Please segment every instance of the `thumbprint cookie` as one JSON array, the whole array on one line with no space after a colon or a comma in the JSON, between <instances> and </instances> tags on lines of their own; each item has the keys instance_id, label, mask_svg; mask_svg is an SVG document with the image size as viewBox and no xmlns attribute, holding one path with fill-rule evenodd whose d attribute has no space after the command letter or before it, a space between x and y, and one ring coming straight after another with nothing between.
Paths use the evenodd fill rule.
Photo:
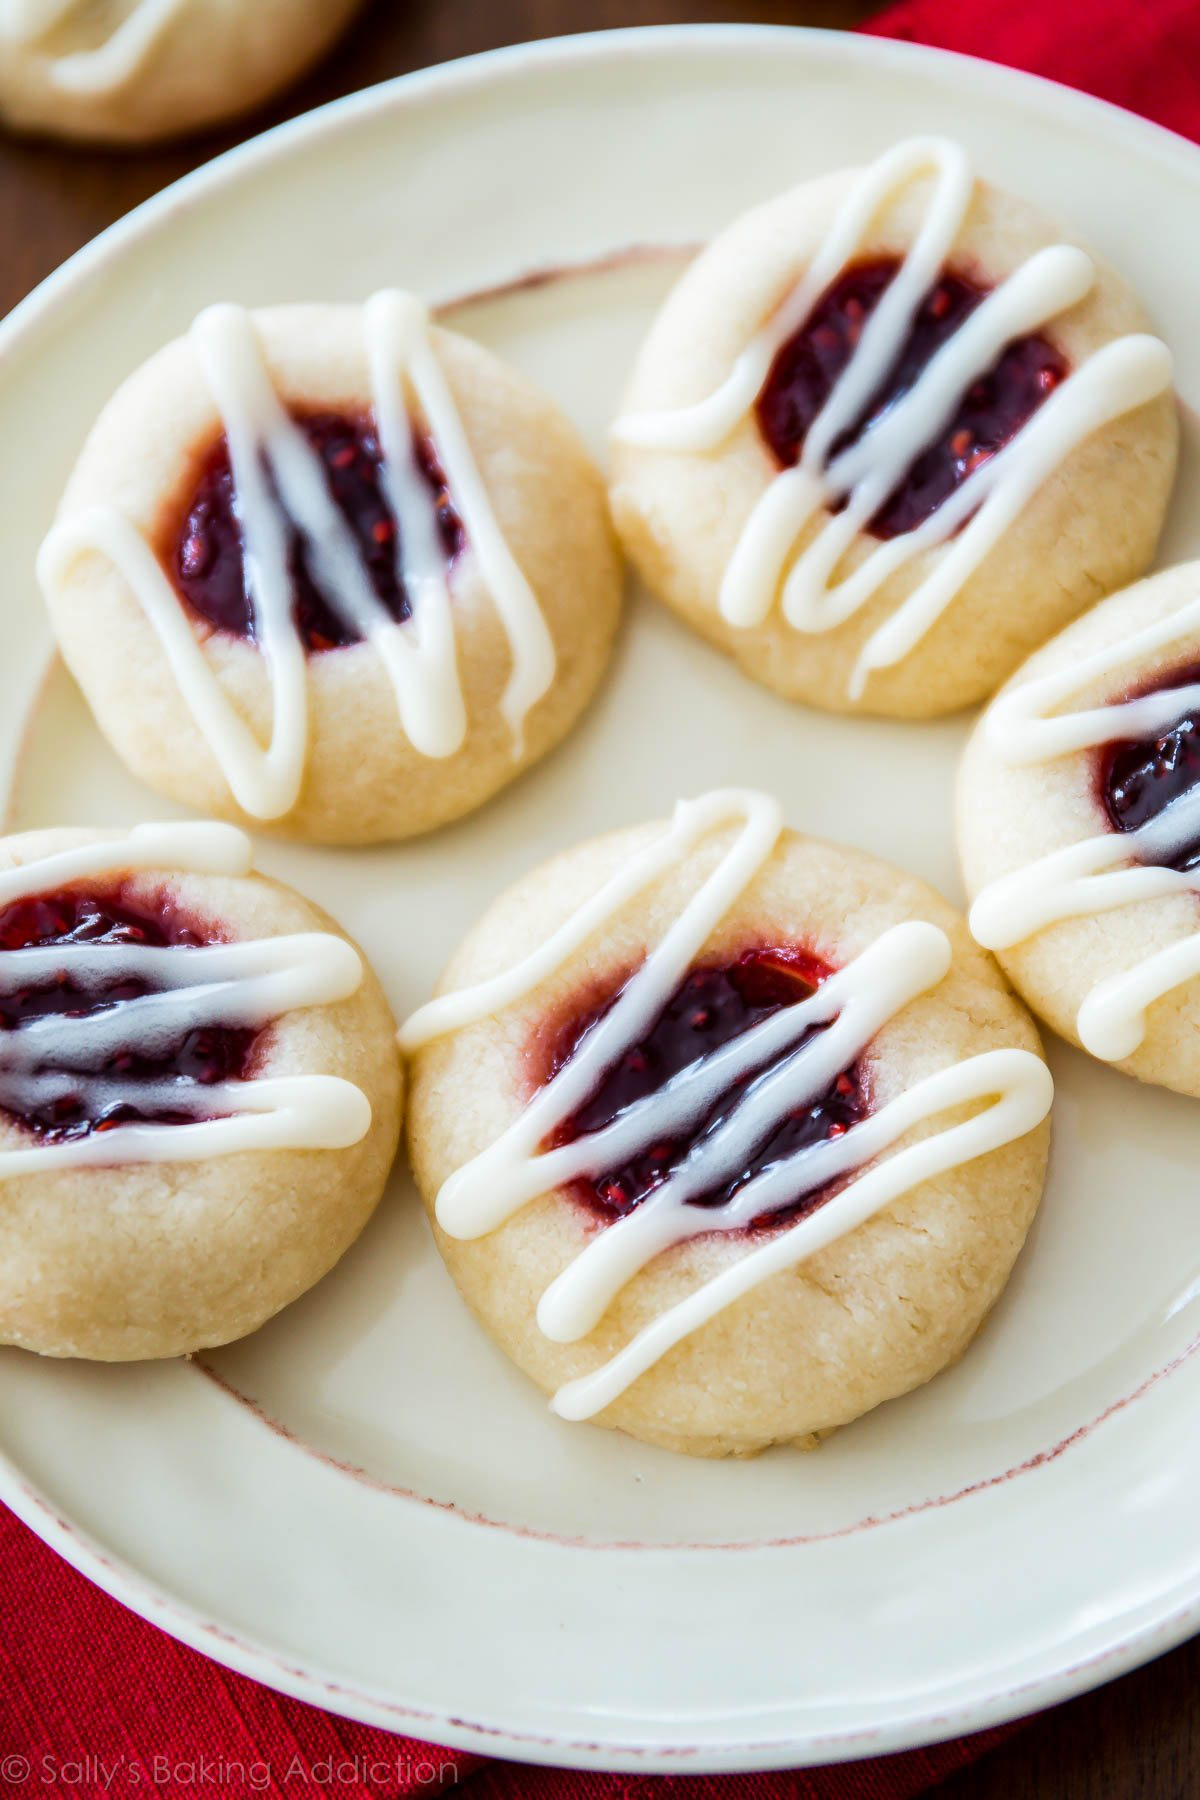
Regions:
<instances>
[{"instance_id":1,"label":"thumbprint cookie","mask_svg":"<svg viewBox=\"0 0 1200 1800\"><path fill-rule=\"evenodd\" d=\"M822 1435L928 1380L962 1354L1004 1286L1041 1198L1052 1087L1033 1024L955 912L925 884L868 856L785 831L778 805L764 795L730 789L679 805L673 820L609 834L557 857L504 894L465 940L432 1000L400 1032L413 1066L408 1141L442 1255L471 1310L567 1420L590 1420L694 1456L751 1455L778 1441L811 1447Z\"/></svg>"},{"instance_id":2,"label":"thumbprint cookie","mask_svg":"<svg viewBox=\"0 0 1200 1800\"><path fill-rule=\"evenodd\" d=\"M738 219L687 269L646 339L614 433L611 498L620 536L650 587L755 678L789 698L830 709L916 718L941 714L983 699L1037 646L1089 604L1143 572L1156 546L1176 467L1177 435L1169 356L1124 280L1030 205L978 179L962 149L946 139L903 141L870 165L812 180Z\"/></svg>"},{"instance_id":3,"label":"thumbprint cookie","mask_svg":"<svg viewBox=\"0 0 1200 1800\"><path fill-rule=\"evenodd\" d=\"M255 107L296 78L336 40L362 0L0 0L0 120L18 129L65 138L135 145L181 136L216 125Z\"/></svg>"},{"instance_id":4,"label":"thumbprint cookie","mask_svg":"<svg viewBox=\"0 0 1200 1800\"><path fill-rule=\"evenodd\" d=\"M436 328L413 297L388 291L362 305L294 306L253 313L218 305L135 373L106 407L80 456L38 567L61 650L104 733L133 772L160 793L210 815L267 825L309 841L351 843L403 838L460 817L486 800L564 737L591 696L607 664L620 609L621 576L600 480L568 422L522 377L466 338Z\"/></svg>"},{"instance_id":5,"label":"thumbprint cookie","mask_svg":"<svg viewBox=\"0 0 1200 1800\"><path fill-rule=\"evenodd\" d=\"M0 841L0 1342L55 1356L117 1361L174 1356L233 1340L253 1330L324 1276L361 1232L381 1196L399 1140L401 1077L388 1004L357 950L322 912L289 889L250 873L250 841L228 824L140 825L128 833L45 830Z\"/></svg>"},{"instance_id":6,"label":"thumbprint cookie","mask_svg":"<svg viewBox=\"0 0 1200 1800\"><path fill-rule=\"evenodd\" d=\"M1061 1035L1144 1081L1200 1097L1200 561L1160 572L1101 603L1032 657L986 710L967 748L958 785L958 832L974 933L998 958L1027 1003Z\"/></svg>"}]
</instances>

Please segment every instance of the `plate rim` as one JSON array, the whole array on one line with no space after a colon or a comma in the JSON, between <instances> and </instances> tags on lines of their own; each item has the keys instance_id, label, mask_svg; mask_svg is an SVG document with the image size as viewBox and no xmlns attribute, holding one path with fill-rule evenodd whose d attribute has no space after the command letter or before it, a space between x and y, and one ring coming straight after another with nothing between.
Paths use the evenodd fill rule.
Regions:
<instances>
[{"instance_id":1,"label":"plate rim","mask_svg":"<svg viewBox=\"0 0 1200 1800\"><path fill-rule=\"evenodd\" d=\"M114 1599L192 1649L268 1687L341 1716L428 1741L437 1747L554 1766L630 1772L728 1772L816 1766L895 1752L979 1731L1061 1703L1176 1647L1200 1627L1200 1580L1181 1586L1179 1603L1098 1654L976 1700L888 1725L806 1734L782 1733L777 1740L692 1747L659 1742L589 1743L500 1729L357 1692L315 1667L292 1667L264 1644L205 1619L63 1516L7 1456L0 1451L0 1501L66 1562ZM404 74L326 103L234 145L140 204L67 259L0 321L0 365L19 354L26 339L126 250L153 236L161 222L357 119L443 101L529 70L567 69L602 56L669 57L678 52L719 56L731 48L769 53L773 43L801 44L816 62L905 69L949 65L959 80L1016 108L1033 100L1038 110L1115 134L1137 154L1160 159L1200 186L1200 147L1164 126L1059 82L961 53L865 33L780 25L734 23L630 27L560 36L500 47ZM614 1547L578 1545L573 1555L620 1554Z\"/></svg>"},{"instance_id":2,"label":"plate rim","mask_svg":"<svg viewBox=\"0 0 1200 1800\"><path fill-rule=\"evenodd\" d=\"M1194 172L1200 169L1200 147L1177 132L1115 104L1058 81L972 55L907 40L876 36L868 31L750 23L691 24L626 27L550 37L506 45L414 70L329 101L234 144L146 199L96 235L53 270L0 320L0 360L12 355L24 333L65 302L73 289L123 250L153 233L160 219L184 210L243 173L286 157L293 148L361 115L443 98L516 70L586 61L600 54L668 55L679 47L718 55L728 46L803 41L811 52L834 62L948 63L959 69L964 80L1015 98L1037 92L1045 105L1077 111L1081 119L1103 118L1135 146L1158 154Z\"/></svg>"}]
</instances>

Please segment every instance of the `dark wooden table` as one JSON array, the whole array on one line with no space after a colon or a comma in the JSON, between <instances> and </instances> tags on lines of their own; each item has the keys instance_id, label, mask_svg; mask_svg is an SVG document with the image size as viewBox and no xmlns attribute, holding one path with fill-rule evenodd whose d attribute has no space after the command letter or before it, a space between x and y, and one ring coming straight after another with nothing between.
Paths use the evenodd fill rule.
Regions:
<instances>
[{"instance_id":1,"label":"dark wooden table","mask_svg":"<svg viewBox=\"0 0 1200 1800\"><path fill-rule=\"evenodd\" d=\"M61 261L122 214L238 137L344 93L403 72L499 45L574 31L659 23L743 20L839 27L851 27L877 8L873 0L781 0L756 6L729 0L439 0L375 0L335 56L270 114L247 122L238 132L162 152L134 155L62 150L40 145L0 141L0 314L8 310ZM1041 1716L998 1750L938 1789L944 1800L1200 1800L1200 1644L1200 1639L1103 1690Z\"/></svg>"}]
</instances>

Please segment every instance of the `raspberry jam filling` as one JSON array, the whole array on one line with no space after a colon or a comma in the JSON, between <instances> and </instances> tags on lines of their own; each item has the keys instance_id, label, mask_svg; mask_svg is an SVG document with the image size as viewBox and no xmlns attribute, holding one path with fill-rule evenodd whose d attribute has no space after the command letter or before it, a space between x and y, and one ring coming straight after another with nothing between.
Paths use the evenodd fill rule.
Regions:
<instances>
[{"instance_id":1,"label":"raspberry jam filling","mask_svg":"<svg viewBox=\"0 0 1200 1800\"><path fill-rule=\"evenodd\" d=\"M1103 748L1099 776L1100 797L1112 827L1119 832L1134 831L1159 815L1170 803L1200 784L1200 706L1182 710L1177 720L1153 740L1116 742ZM1124 697L1133 700L1149 693L1200 684L1200 663L1177 670ZM1166 865L1182 872L1200 867L1200 835L1183 845Z\"/></svg>"},{"instance_id":2,"label":"raspberry jam filling","mask_svg":"<svg viewBox=\"0 0 1200 1800\"><path fill-rule=\"evenodd\" d=\"M256 637L253 612L245 577L242 534L227 441L222 436L211 451L169 537L164 559L189 609L217 630L252 642ZM354 537L376 597L398 623L411 616L410 600L401 576L397 523L386 499L382 477L383 453L371 418L322 413L292 415L324 466L331 495ZM361 634L331 607L314 576L312 548L299 529L288 521L289 566L295 594L295 618L308 652L315 653L359 643ZM436 502L441 542L449 565L463 548L464 535L432 443L424 436L415 439L418 468Z\"/></svg>"},{"instance_id":3,"label":"raspberry jam filling","mask_svg":"<svg viewBox=\"0 0 1200 1800\"><path fill-rule=\"evenodd\" d=\"M602 1128L638 1100L659 1090L670 1078L776 1012L809 996L831 970L816 958L792 949L751 949L730 965L698 966L687 975L644 1037L604 1076L587 1102L558 1129L548 1147L563 1145ZM682 1136L664 1138L630 1161L572 1183L573 1196L609 1222L636 1207L729 1117L750 1083L765 1070L759 1067L726 1090L695 1128ZM789 1115L768 1131L736 1178L701 1194L693 1204L716 1208L726 1203L757 1174L808 1146L843 1133L870 1111L863 1076L857 1067L844 1070L814 1104ZM539 1083L551 1078L616 998L619 990L571 1017L536 1047ZM789 1223L815 1207L825 1195L819 1191L798 1196L795 1203L755 1219L751 1229Z\"/></svg>"},{"instance_id":4,"label":"raspberry jam filling","mask_svg":"<svg viewBox=\"0 0 1200 1800\"><path fill-rule=\"evenodd\" d=\"M888 539L910 532L936 511L972 472L1012 440L1070 370L1065 357L1042 336L1032 335L1015 340L967 391L938 439L919 454L867 525L874 537ZM853 355L866 322L900 268L900 260L888 258L851 265L823 294L806 323L778 350L756 405L761 433L782 468L796 464L808 432ZM832 444L830 460L855 441L912 386L931 359L987 295L988 289L946 269L923 301L888 372L852 426Z\"/></svg>"},{"instance_id":5,"label":"raspberry jam filling","mask_svg":"<svg viewBox=\"0 0 1200 1800\"><path fill-rule=\"evenodd\" d=\"M183 1031L171 1044L155 1043L152 1052L127 1048L100 1058L85 1050L71 1054L69 1032L42 1065L18 1070L4 1056L4 1037L53 1014L78 1019L157 990L146 980L69 977L66 973L13 989L5 979L3 953L34 946L97 945L196 946L213 941L213 934L169 903L151 908L118 888L102 892L66 891L18 901L0 911L0 1108L46 1142L75 1139L131 1122L186 1123L208 1115L191 1107L178 1111L138 1102L141 1083L211 1084L248 1078L259 1029L204 1026ZM112 1090L115 1083L120 1096L98 1105L87 1098L89 1088ZM78 1092L69 1085L72 1076L80 1077Z\"/></svg>"}]
</instances>

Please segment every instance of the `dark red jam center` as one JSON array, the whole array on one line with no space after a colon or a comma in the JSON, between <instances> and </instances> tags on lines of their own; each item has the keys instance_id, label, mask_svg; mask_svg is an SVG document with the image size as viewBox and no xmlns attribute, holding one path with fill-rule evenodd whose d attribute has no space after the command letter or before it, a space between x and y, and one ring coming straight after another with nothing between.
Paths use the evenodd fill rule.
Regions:
<instances>
[{"instance_id":1,"label":"dark red jam center","mask_svg":"<svg viewBox=\"0 0 1200 1800\"><path fill-rule=\"evenodd\" d=\"M1158 816L1169 804L1200 784L1200 705L1180 710L1179 718L1153 740L1115 742L1102 748L1100 766L1100 797L1114 830L1132 832ZM1132 700L1148 693L1200 684L1200 663L1176 671L1125 697ZM1180 849L1165 865L1184 872L1200 866L1200 833Z\"/></svg>"},{"instance_id":2,"label":"dark red jam center","mask_svg":"<svg viewBox=\"0 0 1200 1800\"><path fill-rule=\"evenodd\" d=\"M217 630L253 641L257 633L245 576L242 533L227 441L222 437L213 448L183 509L180 523L169 535L167 558L176 586L191 610ZM323 464L331 493L358 546L374 592L388 613L398 622L410 616L410 601L400 573L398 525L386 499L382 477L383 455L373 420L326 413L293 415ZM311 545L294 523L288 522L289 566L295 597L295 618L310 654L360 642L360 633L338 612L315 578ZM441 540L449 564L464 546L463 530L431 442L422 435L415 440L419 469L436 501Z\"/></svg>"},{"instance_id":3,"label":"dark red jam center","mask_svg":"<svg viewBox=\"0 0 1200 1800\"><path fill-rule=\"evenodd\" d=\"M686 977L645 1036L604 1075L588 1101L558 1129L551 1144L563 1145L600 1129L640 1099L658 1090L673 1076L783 1008L806 998L831 971L816 958L788 949L754 949L730 965L699 966ZM723 1093L699 1124L684 1136L666 1137L629 1161L574 1182L573 1195L609 1221L634 1209L714 1133L769 1064L756 1068ZM814 1104L788 1115L764 1136L735 1177L707 1189L694 1204L716 1208L726 1203L756 1175L808 1146L842 1134L870 1111L863 1078L857 1067L844 1070ZM613 994L573 1016L537 1047L538 1080L547 1080L568 1060L582 1039L617 999ZM753 1222L757 1228L791 1221L816 1206L824 1195L813 1191Z\"/></svg>"},{"instance_id":4,"label":"dark red jam center","mask_svg":"<svg viewBox=\"0 0 1200 1800\"><path fill-rule=\"evenodd\" d=\"M1062 354L1042 336L1032 335L1011 342L988 372L972 383L940 437L916 458L868 524L873 535L885 540L910 531L939 509L972 472L1011 441L1069 371ZM866 322L902 264L889 258L851 265L823 294L806 323L779 349L756 405L760 429L781 468L796 464L809 431L854 352ZM854 442L913 385L930 360L985 297L988 290L947 269L927 295L887 374L852 426L831 447L834 456Z\"/></svg>"},{"instance_id":5,"label":"dark red jam center","mask_svg":"<svg viewBox=\"0 0 1200 1800\"><path fill-rule=\"evenodd\" d=\"M153 909L118 888L101 893L72 890L21 900L0 911L0 1108L46 1141L73 1139L135 1121L185 1123L206 1115L194 1109L177 1110L139 1103L138 1089L145 1082L208 1086L249 1076L258 1030L207 1025L183 1030L174 1042L149 1054L130 1048L99 1058L83 1049L72 1054L69 1033L43 1064L17 1070L5 1056L4 1037L50 1015L85 1017L156 990L152 982L130 979L105 981L68 975L65 968L53 977L12 989L5 978L4 953L34 946L101 945L197 946L213 939L197 921L186 918L169 900ZM93 1111L86 1097L87 1080L102 1076L119 1082L121 1098ZM81 1077L81 1092L63 1087L63 1075Z\"/></svg>"}]
</instances>

